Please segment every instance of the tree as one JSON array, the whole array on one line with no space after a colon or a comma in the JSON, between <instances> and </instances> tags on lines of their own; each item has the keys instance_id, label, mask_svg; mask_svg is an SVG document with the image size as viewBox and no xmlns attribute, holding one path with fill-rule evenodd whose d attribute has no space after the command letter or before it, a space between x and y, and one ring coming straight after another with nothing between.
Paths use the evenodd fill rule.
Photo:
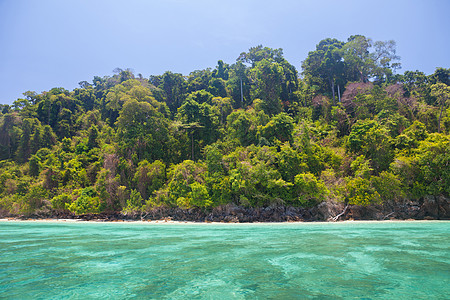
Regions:
<instances>
[{"instance_id":1,"label":"tree","mask_svg":"<svg viewBox=\"0 0 450 300\"><path fill-rule=\"evenodd\" d=\"M325 92L325 86L329 85L333 99L333 104L335 104L335 87L336 83L339 85L345 85L346 81L344 75L345 66L342 55L342 50L344 43L335 39L328 39L323 40L316 46L316 50L309 52L308 56L302 64L303 74L308 77L311 83L319 86Z\"/></svg>"},{"instance_id":2,"label":"tree","mask_svg":"<svg viewBox=\"0 0 450 300\"><path fill-rule=\"evenodd\" d=\"M212 73L212 77L216 78L220 78L224 80L228 80L228 77L229 65L225 63L221 60L218 61L218 65L216 68Z\"/></svg>"},{"instance_id":3,"label":"tree","mask_svg":"<svg viewBox=\"0 0 450 300\"><path fill-rule=\"evenodd\" d=\"M33 129L33 122L32 120L27 118L23 120L22 127L22 135L20 139L19 145L17 153L17 156L20 162L26 162L30 156L31 155L30 142L31 137Z\"/></svg>"},{"instance_id":4,"label":"tree","mask_svg":"<svg viewBox=\"0 0 450 300\"><path fill-rule=\"evenodd\" d=\"M450 86L444 83L438 82L438 83L431 85L431 95L435 97L436 97L438 106L440 107L440 112L438 122L438 133L442 132L441 131L441 125L442 113L445 106L449 105L450 95Z\"/></svg>"},{"instance_id":5,"label":"tree","mask_svg":"<svg viewBox=\"0 0 450 300\"><path fill-rule=\"evenodd\" d=\"M371 183L369 179L357 177L348 181L346 186L347 194L347 203L353 205L367 206L371 204L379 204L382 200L380 195L373 185Z\"/></svg>"},{"instance_id":6,"label":"tree","mask_svg":"<svg viewBox=\"0 0 450 300\"><path fill-rule=\"evenodd\" d=\"M35 154L43 145L43 136L42 127L40 126L36 126L33 134L30 141L30 149L32 154ZM49 132L45 133L48 134L48 133Z\"/></svg>"},{"instance_id":7,"label":"tree","mask_svg":"<svg viewBox=\"0 0 450 300\"><path fill-rule=\"evenodd\" d=\"M134 176L133 180L140 194L145 201L152 195L154 191L158 190L164 186L166 174L165 173L166 166L161 160L157 160L150 164L147 160L142 160L144 161L139 162L138 167Z\"/></svg>"},{"instance_id":8,"label":"tree","mask_svg":"<svg viewBox=\"0 0 450 300\"><path fill-rule=\"evenodd\" d=\"M226 121L227 116L231 113L233 109L232 104L232 99L227 97L224 98L220 97L215 97L212 99L213 109L216 108L219 110L220 122L221 125L224 125Z\"/></svg>"},{"instance_id":9,"label":"tree","mask_svg":"<svg viewBox=\"0 0 450 300\"><path fill-rule=\"evenodd\" d=\"M162 76L161 83L159 87L163 90L166 96L166 102L172 114L176 113L177 109L181 106L185 96L186 90L186 83L184 77L180 74L167 71Z\"/></svg>"},{"instance_id":10,"label":"tree","mask_svg":"<svg viewBox=\"0 0 450 300\"><path fill-rule=\"evenodd\" d=\"M229 78L227 82L226 88L233 100L235 108L245 108L245 106L251 103L251 99L250 95L251 85L250 79L248 75L248 70L244 64L240 61L230 67L229 74Z\"/></svg>"},{"instance_id":11,"label":"tree","mask_svg":"<svg viewBox=\"0 0 450 300\"><path fill-rule=\"evenodd\" d=\"M184 104L179 109L176 118L179 123L179 128L188 129L191 135L192 156L192 160L194 160L194 140L201 141L206 145L216 141L218 134L218 126L219 124L218 117L212 107L212 106L207 103L200 104L194 100L188 97Z\"/></svg>"},{"instance_id":12,"label":"tree","mask_svg":"<svg viewBox=\"0 0 450 300\"><path fill-rule=\"evenodd\" d=\"M374 43L375 52L372 54L373 58L372 60L376 63L376 67L373 74L375 77L376 81L383 82L389 82L395 70L401 68L401 64L399 62L395 62L401 59L396 53L396 43L393 39L388 41L378 41Z\"/></svg>"},{"instance_id":13,"label":"tree","mask_svg":"<svg viewBox=\"0 0 450 300\"><path fill-rule=\"evenodd\" d=\"M430 83L436 83L440 82L446 84L446 85L450 85L450 68L443 68L439 67L441 68L436 68L435 72L431 75L430 75L428 79Z\"/></svg>"},{"instance_id":14,"label":"tree","mask_svg":"<svg viewBox=\"0 0 450 300\"><path fill-rule=\"evenodd\" d=\"M95 125L91 125L91 126L88 131L88 141L87 146L90 150L91 149L98 147L99 145L98 137L99 135L98 127Z\"/></svg>"},{"instance_id":15,"label":"tree","mask_svg":"<svg viewBox=\"0 0 450 300\"><path fill-rule=\"evenodd\" d=\"M43 130L41 144L43 148L49 148L49 149L55 144L57 139L52 129L49 125L45 125L43 128Z\"/></svg>"},{"instance_id":16,"label":"tree","mask_svg":"<svg viewBox=\"0 0 450 300\"><path fill-rule=\"evenodd\" d=\"M288 142L280 146L280 150L277 154L278 171L279 171L282 177L285 181L294 182L294 177L298 174L307 171L308 167L305 162L306 158L304 153L300 153L291 147Z\"/></svg>"},{"instance_id":17,"label":"tree","mask_svg":"<svg viewBox=\"0 0 450 300\"><path fill-rule=\"evenodd\" d=\"M354 81L358 80L364 83L368 81L372 73L373 68L375 63L372 59L372 57L369 50L372 46L372 40L361 35L356 35L348 38L348 40L342 48L344 62L345 60L348 75L348 79Z\"/></svg>"},{"instance_id":18,"label":"tree","mask_svg":"<svg viewBox=\"0 0 450 300\"><path fill-rule=\"evenodd\" d=\"M208 88L208 92L210 92L213 96L218 97L227 97L228 95L228 93L226 87L226 82L224 79L220 78L212 78L209 83Z\"/></svg>"},{"instance_id":19,"label":"tree","mask_svg":"<svg viewBox=\"0 0 450 300\"><path fill-rule=\"evenodd\" d=\"M7 159L14 158L20 139L21 132L20 127L21 119L17 113L13 112L14 113L8 113L2 116L0 120L0 143L1 159Z\"/></svg>"},{"instance_id":20,"label":"tree","mask_svg":"<svg viewBox=\"0 0 450 300\"><path fill-rule=\"evenodd\" d=\"M15 111L19 111L24 109L32 105L28 99L20 99L20 98L14 101L12 106Z\"/></svg>"},{"instance_id":21,"label":"tree","mask_svg":"<svg viewBox=\"0 0 450 300\"><path fill-rule=\"evenodd\" d=\"M80 82L81 89L75 89L74 92L74 97L79 100L82 104L83 108L87 111L93 109L95 105L97 100L94 90L89 83L85 82Z\"/></svg>"},{"instance_id":22,"label":"tree","mask_svg":"<svg viewBox=\"0 0 450 300\"><path fill-rule=\"evenodd\" d=\"M175 205L180 204L185 207L190 207L192 202L189 200L189 196L192 191L192 184L196 183L203 184L206 168L202 163L197 164L190 160L186 160L181 163L177 165L172 166L169 170L168 175L168 186L169 198L170 204ZM194 189L200 188L198 185L194 185ZM201 194L205 195L200 191L196 191Z\"/></svg>"},{"instance_id":23,"label":"tree","mask_svg":"<svg viewBox=\"0 0 450 300\"><path fill-rule=\"evenodd\" d=\"M272 143L276 141L283 142L293 142L293 135L294 123L292 118L285 113L281 113L272 117L270 121L264 126L260 128L260 134L265 138Z\"/></svg>"},{"instance_id":24,"label":"tree","mask_svg":"<svg viewBox=\"0 0 450 300\"><path fill-rule=\"evenodd\" d=\"M391 147L391 141L387 129L374 120L358 120L356 124L353 126L348 138L348 145L350 150L355 153L361 154L370 159L373 168L378 173L387 169L392 161L393 157L393 153Z\"/></svg>"},{"instance_id":25,"label":"tree","mask_svg":"<svg viewBox=\"0 0 450 300\"><path fill-rule=\"evenodd\" d=\"M281 100L282 84L284 80L284 71L280 64L276 62L272 62L267 59L264 59L256 63L255 67L250 72L251 75L256 85L254 92L253 98L261 98L264 102L264 111L270 116L281 112Z\"/></svg>"},{"instance_id":26,"label":"tree","mask_svg":"<svg viewBox=\"0 0 450 300\"><path fill-rule=\"evenodd\" d=\"M166 155L166 143L169 137L168 120L152 106L146 102L138 102L137 100L131 99L124 104L117 121L117 136L119 140L119 148L122 154L126 157L131 157L134 152L138 159L146 158L151 160L164 158Z\"/></svg>"},{"instance_id":27,"label":"tree","mask_svg":"<svg viewBox=\"0 0 450 300\"><path fill-rule=\"evenodd\" d=\"M191 93L187 95L186 100L193 100L197 102L198 104L207 103L211 105L212 103L211 99L212 100L214 96L209 92L205 90L198 90L196 91Z\"/></svg>"},{"instance_id":28,"label":"tree","mask_svg":"<svg viewBox=\"0 0 450 300\"><path fill-rule=\"evenodd\" d=\"M190 93L201 90L207 90L208 88L209 82L211 81L212 77L212 73L210 68L206 68L208 69L200 70L196 70L190 73L186 80L187 84L187 89L189 93Z\"/></svg>"},{"instance_id":29,"label":"tree","mask_svg":"<svg viewBox=\"0 0 450 300\"><path fill-rule=\"evenodd\" d=\"M122 211L125 215L134 214L142 210L143 202L143 198L142 198L140 193L134 189L132 189L129 197L127 200L127 204L125 208Z\"/></svg>"},{"instance_id":30,"label":"tree","mask_svg":"<svg viewBox=\"0 0 450 300\"><path fill-rule=\"evenodd\" d=\"M303 206L313 206L325 200L325 198L329 192L322 180L316 178L314 174L310 173L302 173L295 176L294 181L294 198Z\"/></svg>"},{"instance_id":31,"label":"tree","mask_svg":"<svg viewBox=\"0 0 450 300\"><path fill-rule=\"evenodd\" d=\"M71 203L66 203L65 206L68 210L76 214L97 213L101 212L103 208L99 197L97 193L93 187L88 187L77 191L76 200Z\"/></svg>"},{"instance_id":32,"label":"tree","mask_svg":"<svg viewBox=\"0 0 450 300\"><path fill-rule=\"evenodd\" d=\"M250 48L248 52L242 52L237 59L238 62L242 62L250 64L255 68L256 63L266 59L270 61L280 62L283 58L283 51L281 48L277 49L272 49L268 47L263 47L262 45L258 45L258 46Z\"/></svg>"},{"instance_id":33,"label":"tree","mask_svg":"<svg viewBox=\"0 0 450 300\"><path fill-rule=\"evenodd\" d=\"M422 72L418 71L405 71L401 79L401 81L405 90L405 96L409 97L414 96L422 98L425 98L425 102L430 102L426 99L429 98L429 93L428 79L426 75Z\"/></svg>"},{"instance_id":34,"label":"tree","mask_svg":"<svg viewBox=\"0 0 450 300\"><path fill-rule=\"evenodd\" d=\"M244 110L240 109L231 113L227 118L227 127L226 125L227 133L227 138L230 140L237 139L242 146L246 146L257 143L257 134L258 126L262 126L266 124L269 120L268 116L262 111L258 112L254 109Z\"/></svg>"}]
</instances>

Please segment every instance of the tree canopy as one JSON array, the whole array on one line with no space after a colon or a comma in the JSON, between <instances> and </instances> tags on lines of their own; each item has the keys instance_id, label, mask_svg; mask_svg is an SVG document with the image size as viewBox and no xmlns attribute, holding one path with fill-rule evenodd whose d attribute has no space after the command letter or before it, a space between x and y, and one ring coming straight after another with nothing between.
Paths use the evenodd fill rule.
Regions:
<instances>
[{"instance_id":1,"label":"tree canopy","mask_svg":"<svg viewBox=\"0 0 450 300\"><path fill-rule=\"evenodd\" d=\"M11 105L0 105L0 211L15 214L29 214L37 212L71 212L77 214L119 211L125 214L143 213L147 210L163 206L206 210L231 203L247 207L258 207L278 205L312 207L324 201L338 201L355 205L368 205L423 198L429 195L449 197L450 125L450 69L437 68L434 74L427 75L419 71L407 71L403 74L395 74L400 65L394 41L376 41L361 35L353 35L345 42L330 38L320 41L303 61L301 75L284 57L282 49L273 49L259 45L241 53L233 64L218 60L216 67L193 71L187 75L169 72L144 78L130 69L115 69L112 76L94 77L91 82L83 81L72 91L59 87L40 93L28 91Z\"/></svg>"}]
</instances>

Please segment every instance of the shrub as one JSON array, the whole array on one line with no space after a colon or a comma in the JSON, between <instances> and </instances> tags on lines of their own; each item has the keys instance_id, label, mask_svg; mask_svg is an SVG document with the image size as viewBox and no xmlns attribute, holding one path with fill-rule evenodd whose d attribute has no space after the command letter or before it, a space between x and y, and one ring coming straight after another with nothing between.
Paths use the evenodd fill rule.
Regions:
<instances>
[{"instance_id":1,"label":"shrub","mask_svg":"<svg viewBox=\"0 0 450 300\"><path fill-rule=\"evenodd\" d=\"M364 178L357 177L352 179L347 182L348 204L365 206L373 204L381 203L381 197L377 190L372 186L369 180Z\"/></svg>"},{"instance_id":2,"label":"shrub","mask_svg":"<svg viewBox=\"0 0 450 300\"><path fill-rule=\"evenodd\" d=\"M298 200L301 205L306 206L313 206L325 200L326 197L329 192L322 180L316 178L314 174L310 173L302 173L295 176L294 183L294 192L293 196Z\"/></svg>"},{"instance_id":3,"label":"shrub","mask_svg":"<svg viewBox=\"0 0 450 300\"><path fill-rule=\"evenodd\" d=\"M142 211L143 205L143 199L141 195L137 190L133 189L130 194L130 196L128 200L127 201L127 205L122 211L125 215L130 214L131 214Z\"/></svg>"},{"instance_id":4,"label":"shrub","mask_svg":"<svg viewBox=\"0 0 450 300\"><path fill-rule=\"evenodd\" d=\"M81 190L81 195L76 198L76 200L71 203L66 203L65 205L68 210L77 214L94 213L98 213L102 210L103 206L98 196L96 191L92 187L88 187ZM76 193L80 191L76 190Z\"/></svg>"}]
</instances>

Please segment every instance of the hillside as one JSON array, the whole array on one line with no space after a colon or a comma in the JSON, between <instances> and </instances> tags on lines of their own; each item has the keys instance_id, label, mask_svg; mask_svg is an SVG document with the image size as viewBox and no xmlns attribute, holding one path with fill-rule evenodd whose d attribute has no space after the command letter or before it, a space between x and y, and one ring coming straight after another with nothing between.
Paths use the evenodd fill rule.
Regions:
<instances>
[{"instance_id":1,"label":"hillside","mask_svg":"<svg viewBox=\"0 0 450 300\"><path fill-rule=\"evenodd\" d=\"M187 76L170 72L145 78L131 70L116 69L113 76L95 77L91 82L83 81L72 92L60 87L39 94L30 90L11 105L0 105L0 216L58 216L93 214L161 218L178 214L179 218L201 220L214 215L214 220L239 221L266 220L250 216L283 208L281 213L267 220L331 219L348 206L347 218L416 217L449 218L450 174L450 69L438 68L430 76L416 70L395 74L400 65L393 41L377 42L356 34L344 42L333 39L322 40L303 62L301 75L283 56L283 50L258 46L240 54L235 63L228 64L220 60L214 68L193 71ZM379 213L368 213L372 209Z\"/></svg>"}]
</instances>

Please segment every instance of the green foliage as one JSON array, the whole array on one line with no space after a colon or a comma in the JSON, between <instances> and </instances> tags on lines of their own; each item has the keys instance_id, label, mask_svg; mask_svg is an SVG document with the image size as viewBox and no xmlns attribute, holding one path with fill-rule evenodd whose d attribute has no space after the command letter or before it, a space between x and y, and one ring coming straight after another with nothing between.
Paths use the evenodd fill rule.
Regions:
<instances>
[{"instance_id":1,"label":"green foliage","mask_svg":"<svg viewBox=\"0 0 450 300\"><path fill-rule=\"evenodd\" d=\"M33 155L30 160L29 163L29 172L31 176L36 177L39 175L41 167L41 161L39 157L35 155Z\"/></svg>"},{"instance_id":2,"label":"green foliage","mask_svg":"<svg viewBox=\"0 0 450 300\"><path fill-rule=\"evenodd\" d=\"M89 187L82 189L74 191L75 195L75 200L71 203L65 203L65 208L74 213L78 215L80 214L93 213L98 213L102 211L103 206L97 193L93 187Z\"/></svg>"},{"instance_id":3,"label":"green foliage","mask_svg":"<svg viewBox=\"0 0 450 300\"><path fill-rule=\"evenodd\" d=\"M293 182L294 178L297 174L302 173L308 170L308 166L306 163L306 156L304 153L300 153L292 148L288 143L281 145L280 150L277 154L278 169L282 177L285 181Z\"/></svg>"},{"instance_id":4,"label":"green foliage","mask_svg":"<svg viewBox=\"0 0 450 300\"><path fill-rule=\"evenodd\" d=\"M185 207L190 207L191 205L195 205L193 201L189 196L192 192L192 184L196 182L200 184L204 183L205 170L205 166L202 164L197 164L190 160L186 160L181 163L177 165L172 166L169 170L168 175L168 197L169 205L177 205L180 203L184 203ZM199 186L195 185L196 189Z\"/></svg>"},{"instance_id":5,"label":"green foliage","mask_svg":"<svg viewBox=\"0 0 450 300\"><path fill-rule=\"evenodd\" d=\"M205 208L211 206L212 202L208 193L206 186L198 182L194 182L189 186L191 191L190 191L186 198L180 196L177 200L177 204L182 207L188 208L193 207Z\"/></svg>"},{"instance_id":6,"label":"green foliage","mask_svg":"<svg viewBox=\"0 0 450 300\"><path fill-rule=\"evenodd\" d=\"M200 104L205 103L212 104L213 95L210 93L204 90L199 90L188 94L186 99L187 101L192 100Z\"/></svg>"},{"instance_id":7,"label":"green foliage","mask_svg":"<svg viewBox=\"0 0 450 300\"><path fill-rule=\"evenodd\" d=\"M403 184L400 179L399 176L389 172L382 172L379 176L375 176L371 179L373 187L374 187L384 202L393 201L399 201L405 199L406 193Z\"/></svg>"},{"instance_id":8,"label":"green foliage","mask_svg":"<svg viewBox=\"0 0 450 300\"><path fill-rule=\"evenodd\" d=\"M268 140L269 142L274 143L275 141L284 142L293 142L293 135L294 123L292 118L285 113L281 113L272 117L270 121L264 126L259 129L259 134Z\"/></svg>"},{"instance_id":9,"label":"green foliage","mask_svg":"<svg viewBox=\"0 0 450 300\"><path fill-rule=\"evenodd\" d=\"M283 68L279 63L270 61L266 59L264 59L256 63L255 67L251 71L251 76L257 83L258 88L254 90L253 98L259 98L263 100L263 110L270 116L281 112L281 97L282 87L281 83L285 80Z\"/></svg>"},{"instance_id":10,"label":"green foliage","mask_svg":"<svg viewBox=\"0 0 450 300\"><path fill-rule=\"evenodd\" d=\"M257 126L258 124L254 114L242 110L238 110L230 114L227 119L228 128L228 136L230 139L234 138L238 140L241 145L246 146L253 144L257 142Z\"/></svg>"},{"instance_id":11,"label":"green foliage","mask_svg":"<svg viewBox=\"0 0 450 300\"><path fill-rule=\"evenodd\" d=\"M374 120L367 120L361 121L359 120L352 128L351 132L348 139L348 145L351 152L362 154L371 160L372 166L377 173L387 169L392 161L393 157L393 153L391 149L391 141L387 129Z\"/></svg>"},{"instance_id":12,"label":"green foliage","mask_svg":"<svg viewBox=\"0 0 450 300\"><path fill-rule=\"evenodd\" d=\"M412 125L405 129L402 134L398 135L395 139L394 143L396 148L402 150L404 149L409 150L417 147L420 141L422 141L428 137L428 133L424 124L418 121L414 121Z\"/></svg>"},{"instance_id":13,"label":"green foliage","mask_svg":"<svg viewBox=\"0 0 450 300\"><path fill-rule=\"evenodd\" d=\"M293 195L295 199L300 205L305 206L313 206L325 200L329 192L322 180L316 178L315 174L309 173L302 173L295 176L294 181L294 188Z\"/></svg>"},{"instance_id":14,"label":"green foliage","mask_svg":"<svg viewBox=\"0 0 450 300\"><path fill-rule=\"evenodd\" d=\"M66 210L79 214L118 211L133 215L160 206L207 209L231 203L246 206L290 205L313 206L325 200L346 201L351 204L368 205L430 196L450 196L449 147L450 112L448 92L450 69L439 68L430 76L418 71L393 75L398 66L394 41L375 42L365 36L353 35L345 42L334 39L322 39L303 61L303 76L299 80L296 68L284 58L282 49L273 49L260 45L243 52L233 65L219 61L216 67L191 72L188 76L168 72L145 79L129 70L116 69L113 76L95 77L92 82L82 81L79 88L69 91L59 87L40 94L29 91L11 105L0 105L0 212L26 214Z\"/></svg>"},{"instance_id":15,"label":"green foliage","mask_svg":"<svg viewBox=\"0 0 450 300\"><path fill-rule=\"evenodd\" d=\"M139 163L135 174L133 179L137 187L137 189L144 200L146 200L151 196L153 192L162 188L165 182L166 176L165 171L166 167L164 163L158 160L150 164L147 160L144 160Z\"/></svg>"},{"instance_id":16,"label":"green foliage","mask_svg":"<svg viewBox=\"0 0 450 300\"><path fill-rule=\"evenodd\" d=\"M450 170L448 167L450 164L450 137L435 133L430 135L427 139L421 142L415 153L415 165L419 173L419 182L423 182L424 186L426 186L426 190L427 194L436 195L443 194L450 195Z\"/></svg>"},{"instance_id":17,"label":"green foliage","mask_svg":"<svg viewBox=\"0 0 450 300\"><path fill-rule=\"evenodd\" d=\"M41 208L45 203L48 197L48 191L41 186L39 185L35 185L25 189L27 190L23 197L23 199L27 208L28 209L23 209L24 212L32 212Z\"/></svg>"},{"instance_id":18,"label":"green foliage","mask_svg":"<svg viewBox=\"0 0 450 300\"><path fill-rule=\"evenodd\" d=\"M441 131L441 125L442 113L444 109L444 107L449 105L450 103L450 86L446 83L445 83L438 82L430 86L431 90L431 96L435 97L437 99L437 103L440 108L440 112L438 122L438 133L442 132ZM449 81L448 78L448 74L447 77L447 81Z\"/></svg>"},{"instance_id":19,"label":"green foliage","mask_svg":"<svg viewBox=\"0 0 450 300\"><path fill-rule=\"evenodd\" d=\"M365 178L357 177L352 179L347 182L346 188L348 195L347 200L348 204L366 206L372 204L376 204L381 203L381 197L377 190L372 186L370 180Z\"/></svg>"},{"instance_id":20,"label":"green foliage","mask_svg":"<svg viewBox=\"0 0 450 300\"><path fill-rule=\"evenodd\" d=\"M62 193L52 198L51 201L52 207L57 210L63 210L67 208L71 204L72 200L72 195L66 193Z\"/></svg>"},{"instance_id":21,"label":"green foliage","mask_svg":"<svg viewBox=\"0 0 450 300\"><path fill-rule=\"evenodd\" d=\"M160 112L159 112L147 102L140 102L133 99L126 102L124 105L117 122L117 135L119 148L123 155L130 158L134 152L138 159L159 159L165 157L166 151L165 147L169 137L168 122Z\"/></svg>"},{"instance_id":22,"label":"green foliage","mask_svg":"<svg viewBox=\"0 0 450 300\"><path fill-rule=\"evenodd\" d=\"M130 194L129 198L128 198L126 206L122 211L122 213L126 215L131 214L133 214L141 211L143 207L143 199L141 195L137 190L133 189Z\"/></svg>"},{"instance_id":23,"label":"green foliage","mask_svg":"<svg viewBox=\"0 0 450 300\"><path fill-rule=\"evenodd\" d=\"M373 170L370 166L369 162L365 159L364 155L360 155L353 161L352 161L350 166L356 178L357 177L365 178L369 178Z\"/></svg>"},{"instance_id":24,"label":"green foliage","mask_svg":"<svg viewBox=\"0 0 450 300\"><path fill-rule=\"evenodd\" d=\"M89 129L88 136L88 140L87 145L88 149L92 149L97 147L99 146L98 139L99 133L98 129L96 125L92 125Z\"/></svg>"},{"instance_id":25,"label":"green foliage","mask_svg":"<svg viewBox=\"0 0 450 300\"><path fill-rule=\"evenodd\" d=\"M286 203L290 201L290 193L279 193L280 185L284 185L284 181L282 181L280 173L275 169L276 159L276 149L273 147L261 147L252 146L245 148L238 148L223 159L230 169L229 174L229 181L231 188L232 197L238 204L245 205L263 206L273 204ZM289 187L288 182L285 187Z\"/></svg>"}]
</instances>

